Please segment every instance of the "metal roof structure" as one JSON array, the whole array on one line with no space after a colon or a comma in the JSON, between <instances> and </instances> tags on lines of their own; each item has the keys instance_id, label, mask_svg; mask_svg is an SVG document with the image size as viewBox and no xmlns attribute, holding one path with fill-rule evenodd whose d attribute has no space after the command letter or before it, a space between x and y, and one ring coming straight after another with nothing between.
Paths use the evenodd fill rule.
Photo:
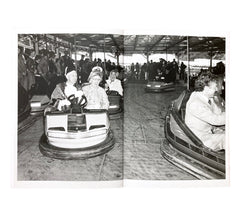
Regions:
<instances>
[{"instance_id":1,"label":"metal roof structure","mask_svg":"<svg viewBox=\"0 0 240 216\"><path fill-rule=\"evenodd\" d=\"M86 34L82 33L80 34L30 34L34 39L37 35L41 42L45 40L47 43L57 44L58 48L59 46L63 46L68 49L75 50L81 50L95 52L107 52L127 55L136 54L142 54L149 55L157 53L162 54L174 54L182 59L186 58L186 55L190 53L190 58L195 58L203 56L206 58L210 58L211 55L213 59L217 56L222 58L225 54L225 38L221 37L180 36L162 35L128 35L106 34Z\"/></svg>"},{"instance_id":2,"label":"metal roof structure","mask_svg":"<svg viewBox=\"0 0 240 216\"><path fill-rule=\"evenodd\" d=\"M151 54L155 53L168 54L175 54L182 57L186 55L188 46L189 46L189 52L194 53L203 53L208 53L210 56L210 53L219 54L225 54L225 38L221 37L208 37L186 36L180 36L158 35L127 35L105 34L55 34L54 36L62 39L67 41L80 47L86 47L90 48L95 51L99 51L112 52L117 51L122 54L127 54L127 55L135 53L144 54Z\"/></svg>"}]
</instances>

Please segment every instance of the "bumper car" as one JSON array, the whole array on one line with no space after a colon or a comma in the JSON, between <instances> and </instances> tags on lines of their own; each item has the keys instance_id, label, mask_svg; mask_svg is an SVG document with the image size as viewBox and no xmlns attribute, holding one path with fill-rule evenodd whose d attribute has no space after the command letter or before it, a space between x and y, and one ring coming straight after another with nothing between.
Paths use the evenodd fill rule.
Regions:
<instances>
[{"instance_id":1,"label":"bumper car","mask_svg":"<svg viewBox=\"0 0 240 216\"><path fill-rule=\"evenodd\" d=\"M121 82L123 89L127 88L128 80L128 78L126 77L122 79Z\"/></svg>"},{"instance_id":2,"label":"bumper car","mask_svg":"<svg viewBox=\"0 0 240 216\"><path fill-rule=\"evenodd\" d=\"M108 109L109 114L109 118L112 119L117 119L121 118L123 111L123 100L120 94L116 91L111 91L109 90L105 93L107 93L109 102L110 103L109 106L109 111Z\"/></svg>"},{"instance_id":3,"label":"bumper car","mask_svg":"<svg viewBox=\"0 0 240 216\"><path fill-rule=\"evenodd\" d=\"M35 75L36 84L35 85L33 88L32 93L33 95L30 101L31 111L31 115L42 115L45 109L48 105L50 101L48 91L49 87L46 81L43 77L39 75Z\"/></svg>"},{"instance_id":4,"label":"bumper car","mask_svg":"<svg viewBox=\"0 0 240 216\"><path fill-rule=\"evenodd\" d=\"M145 91L148 92L156 92L171 91L175 90L175 86L174 82L166 82L165 78L163 77L156 76L154 80L150 81L148 81L145 87Z\"/></svg>"},{"instance_id":5,"label":"bumper car","mask_svg":"<svg viewBox=\"0 0 240 216\"><path fill-rule=\"evenodd\" d=\"M51 107L48 107L45 112L45 132L40 140L39 147L42 154L52 158L61 159L84 159L94 157L106 153L114 147L114 139L112 131L110 130L110 126L108 114L107 110L89 110L83 109L87 102L86 98L83 96L79 103L76 102L76 98L68 99L72 102L70 106L65 106L64 111L59 111Z\"/></svg>"},{"instance_id":6,"label":"bumper car","mask_svg":"<svg viewBox=\"0 0 240 216\"><path fill-rule=\"evenodd\" d=\"M31 109L30 105L27 91L26 91L20 83L18 83L18 120L19 124L21 122L29 116Z\"/></svg>"},{"instance_id":7,"label":"bumper car","mask_svg":"<svg viewBox=\"0 0 240 216\"><path fill-rule=\"evenodd\" d=\"M31 115L34 115L43 114L43 113L45 109L48 105L50 101L49 97L46 95L35 95L31 98L30 102L31 110Z\"/></svg>"},{"instance_id":8,"label":"bumper car","mask_svg":"<svg viewBox=\"0 0 240 216\"><path fill-rule=\"evenodd\" d=\"M185 115L185 111L186 103L189 98L191 93L188 91L184 91L172 104L167 113L165 123L165 134L167 141L163 142L161 146L161 153L163 157L175 165L188 172L199 179L225 179L225 151L214 151L204 145L187 126L184 121Z\"/></svg>"}]
</instances>

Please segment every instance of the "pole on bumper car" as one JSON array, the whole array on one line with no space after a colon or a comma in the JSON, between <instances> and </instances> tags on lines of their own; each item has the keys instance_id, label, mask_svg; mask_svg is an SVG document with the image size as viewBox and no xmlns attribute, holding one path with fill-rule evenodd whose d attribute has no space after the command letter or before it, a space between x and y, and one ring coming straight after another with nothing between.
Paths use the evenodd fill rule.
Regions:
<instances>
[{"instance_id":1,"label":"pole on bumper car","mask_svg":"<svg viewBox=\"0 0 240 216\"><path fill-rule=\"evenodd\" d=\"M149 80L149 54L148 49L146 54L147 56L147 76L146 80Z\"/></svg>"},{"instance_id":2,"label":"pole on bumper car","mask_svg":"<svg viewBox=\"0 0 240 216\"><path fill-rule=\"evenodd\" d=\"M188 63L187 78L187 90L191 89L190 88L189 84L190 82L190 68L189 59L190 61L189 56L190 58L189 51L189 38L187 35L187 59Z\"/></svg>"},{"instance_id":3,"label":"pole on bumper car","mask_svg":"<svg viewBox=\"0 0 240 216\"><path fill-rule=\"evenodd\" d=\"M34 39L35 39L34 42L35 50L37 56L39 53L39 44L38 43L39 39L37 34Z\"/></svg>"},{"instance_id":4,"label":"pole on bumper car","mask_svg":"<svg viewBox=\"0 0 240 216\"><path fill-rule=\"evenodd\" d=\"M106 63L105 50L105 33L104 36L104 45L103 49L104 53L104 71L106 74Z\"/></svg>"},{"instance_id":5,"label":"pole on bumper car","mask_svg":"<svg viewBox=\"0 0 240 216\"><path fill-rule=\"evenodd\" d=\"M212 72L212 62L214 54L212 50L212 48L209 53L210 59L210 69Z\"/></svg>"},{"instance_id":6,"label":"pole on bumper car","mask_svg":"<svg viewBox=\"0 0 240 216\"><path fill-rule=\"evenodd\" d=\"M74 34L74 50L75 64L75 69L77 73L77 54L76 41L76 37Z\"/></svg>"}]
</instances>

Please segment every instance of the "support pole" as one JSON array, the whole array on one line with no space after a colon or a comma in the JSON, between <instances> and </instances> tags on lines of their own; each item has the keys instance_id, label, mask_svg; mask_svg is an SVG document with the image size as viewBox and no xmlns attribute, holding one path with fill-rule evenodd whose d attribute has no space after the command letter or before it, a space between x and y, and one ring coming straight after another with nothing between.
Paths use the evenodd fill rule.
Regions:
<instances>
[{"instance_id":1,"label":"support pole","mask_svg":"<svg viewBox=\"0 0 240 216\"><path fill-rule=\"evenodd\" d=\"M57 52L57 43L55 35L54 37L54 45L55 55Z\"/></svg>"},{"instance_id":2,"label":"support pole","mask_svg":"<svg viewBox=\"0 0 240 216\"><path fill-rule=\"evenodd\" d=\"M187 35L187 58L188 64L187 79L187 90L191 89L190 88L190 84L189 86L190 80L190 66L189 62L190 58L189 47L189 38Z\"/></svg>"},{"instance_id":3,"label":"support pole","mask_svg":"<svg viewBox=\"0 0 240 216\"><path fill-rule=\"evenodd\" d=\"M76 38L74 35L74 50L75 64L75 69L77 72L77 53L76 42Z\"/></svg>"},{"instance_id":4,"label":"support pole","mask_svg":"<svg viewBox=\"0 0 240 216\"><path fill-rule=\"evenodd\" d=\"M166 61L168 61L168 57L167 46L166 49Z\"/></svg>"},{"instance_id":5,"label":"support pole","mask_svg":"<svg viewBox=\"0 0 240 216\"><path fill-rule=\"evenodd\" d=\"M176 55L177 59L177 63L179 66L179 53L174 54Z\"/></svg>"},{"instance_id":6,"label":"support pole","mask_svg":"<svg viewBox=\"0 0 240 216\"><path fill-rule=\"evenodd\" d=\"M117 65L119 65L119 54L118 50L116 54L117 60Z\"/></svg>"},{"instance_id":7,"label":"support pole","mask_svg":"<svg viewBox=\"0 0 240 216\"><path fill-rule=\"evenodd\" d=\"M36 35L35 40L35 44L34 42L36 55L40 54L39 53L39 47L38 40L39 42L38 35Z\"/></svg>"},{"instance_id":8,"label":"support pole","mask_svg":"<svg viewBox=\"0 0 240 216\"><path fill-rule=\"evenodd\" d=\"M48 50L47 39L47 37L45 33L44 37L46 48L46 50Z\"/></svg>"},{"instance_id":9,"label":"support pole","mask_svg":"<svg viewBox=\"0 0 240 216\"><path fill-rule=\"evenodd\" d=\"M210 54L210 71L212 71L212 61L213 53L211 49Z\"/></svg>"},{"instance_id":10,"label":"support pole","mask_svg":"<svg viewBox=\"0 0 240 216\"><path fill-rule=\"evenodd\" d=\"M149 76L149 52L147 50L147 75L146 80L148 80Z\"/></svg>"},{"instance_id":11,"label":"support pole","mask_svg":"<svg viewBox=\"0 0 240 216\"><path fill-rule=\"evenodd\" d=\"M104 54L104 69L106 75L106 63L105 50L105 33L104 35L104 48L103 46Z\"/></svg>"},{"instance_id":12,"label":"support pole","mask_svg":"<svg viewBox=\"0 0 240 216\"><path fill-rule=\"evenodd\" d=\"M89 48L89 58L91 62L93 59L93 52L91 48Z\"/></svg>"}]
</instances>

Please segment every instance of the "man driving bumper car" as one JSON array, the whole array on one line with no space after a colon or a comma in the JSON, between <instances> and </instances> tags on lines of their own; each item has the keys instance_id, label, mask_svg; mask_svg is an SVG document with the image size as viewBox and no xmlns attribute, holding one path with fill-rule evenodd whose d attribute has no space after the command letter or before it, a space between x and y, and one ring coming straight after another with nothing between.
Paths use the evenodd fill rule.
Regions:
<instances>
[{"instance_id":1,"label":"man driving bumper car","mask_svg":"<svg viewBox=\"0 0 240 216\"><path fill-rule=\"evenodd\" d=\"M77 79L76 72L73 67L68 67L65 74L68 82L57 85L51 97L53 105L48 108L45 112L45 132L40 140L39 148L42 153L47 156L59 159L84 159L97 156L105 153L112 149L114 145L114 138L110 126L107 110L103 109L83 109L87 103L87 99L77 84L76 85Z\"/></svg>"}]
</instances>

